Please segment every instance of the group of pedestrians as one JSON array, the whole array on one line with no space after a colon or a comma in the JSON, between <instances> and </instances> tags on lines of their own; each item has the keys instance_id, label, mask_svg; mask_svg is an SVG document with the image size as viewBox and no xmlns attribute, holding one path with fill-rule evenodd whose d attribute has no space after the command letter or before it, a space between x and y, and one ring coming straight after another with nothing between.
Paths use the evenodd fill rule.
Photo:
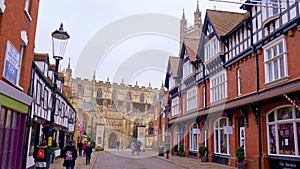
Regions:
<instances>
[{"instance_id":1,"label":"group of pedestrians","mask_svg":"<svg viewBox=\"0 0 300 169\"><path fill-rule=\"evenodd\" d=\"M79 152L79 156L82 156L82 150L84 155L86 156L86 165L90 164L91 157L92 151L92 147L90 143L91 142L87 142L83 143L80 141L78 144L77 143L78 153L73 141L74 140L70 140L68 145L65 146L62 152L62 156L60 157L64 158L63 167L64 165L66 169L74 169L75 167L75 162L77 158L77 152L78 154ZM47 157L48 149L46 140L43 140L41 144L37 146L34 150L33 156L35 161L35 165L36 169L46 169L47 167Z\"/></svg>"},{"instance_id":2,"label":"group of pedestrians","mask_svg":"<svg viewBox=\"0 0 300 169\"><path fill-rule=\"evenodd\" d=\"M138 155L139 155L141 144L141 142L139 141L135 142L133 139L130 145L132 155L134 155L136 153Z\"/></svg>"},{"instance_id":3,"label":"group of pedestrians","mask_svg":"<svg viewBox=\"0 0 300 169\"><path fill-rule=\"evenodd\" d=\"M77 145L78 150L79 152L79 156L86 156L86 165L90 164L90 162L92 151L92 147L90 143L90 142L85 141L83 144L81 140L80 140Z\"/></svg>"}]
</instances>

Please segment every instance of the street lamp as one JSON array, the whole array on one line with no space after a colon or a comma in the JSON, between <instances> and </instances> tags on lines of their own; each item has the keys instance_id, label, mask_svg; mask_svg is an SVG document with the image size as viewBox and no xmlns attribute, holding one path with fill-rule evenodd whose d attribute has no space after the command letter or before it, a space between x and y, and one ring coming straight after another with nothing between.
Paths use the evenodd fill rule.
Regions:
<instances>
[{"instance_id":1,"label":"street lamp","mask_svg":"<svg viewBox=\"0 0 300 169\"><path fill-rule=\"evenodd\" d=\"M92 146L92 135L93 125L93 121L95 113L95 110L91 110L91 116L92 118L91 123L91 127L90 138L90 142Z\"/></svg>"},{"instance_id":2,"label":"street lamp","mask_svg":"<svg viewBox=\"0 0 300 169\"><path fill-rule=\"evenodd\" d=\"M48 145L47 162L47 168L49 168L50 162L50 149L52 146L53 134L54 122L54 118L56 107L56 103L57 83L58 75L59 61L63 58L68 40L70 38L69 34L65 31L63 29L63 24L61 23L59 30L55 30L51 35L52 35L52 43L53 57L55 60L54 82L52 93L52 107L50 119L50 126L48 132L48 137L47 141Z\"/></svg>"}]
</instances>

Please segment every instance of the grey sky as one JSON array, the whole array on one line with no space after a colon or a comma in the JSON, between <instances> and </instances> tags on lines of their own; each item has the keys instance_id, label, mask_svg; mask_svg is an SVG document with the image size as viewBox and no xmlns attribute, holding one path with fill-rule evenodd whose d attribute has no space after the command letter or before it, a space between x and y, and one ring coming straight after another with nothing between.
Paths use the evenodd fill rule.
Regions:
<instances>
[{"instance_id":1,"label":"grey sky","mask_svg":"<svg viewBox=\"0 0 300 169\"><path fill-rule=\"evenodd\" d=\"M71 67L73 70L73 77L91 78L96 70L96 79L104 81L109 77L111 81L121 82L123 78L127 84L134 84L138 80L140 85L144 85L148 86L149 82L155 87L159 87L164 78L167 64L167 59L169 55L178 56L179 43L177 38L179 37L179 27L173 28L180 25L175 22L182 17L182 9L185 9L185 15L189 23L193 24L193 17L197 2L196 0L90 0L41 0L38 20L35 52L49 53L52 56L51 45L51 32L58 28L60 23L63 22L65 31L66 29L71 37L67 47L65 57L61 62L62 69L66 67L68 62L68 58L71 57ZM204 19L206 9L211 9L224 10L239 11L240 5L236 5L224 3L212 2L208 0L200 0L199 4L202 15L202 19ZM160 19L159 24L147 26L152 20L158 18ZM164 32L167 28L170 32ZM152 61L157 60L156 64ZM173 32L177 32L176 36Z\"/></svg>"}]
</instances>

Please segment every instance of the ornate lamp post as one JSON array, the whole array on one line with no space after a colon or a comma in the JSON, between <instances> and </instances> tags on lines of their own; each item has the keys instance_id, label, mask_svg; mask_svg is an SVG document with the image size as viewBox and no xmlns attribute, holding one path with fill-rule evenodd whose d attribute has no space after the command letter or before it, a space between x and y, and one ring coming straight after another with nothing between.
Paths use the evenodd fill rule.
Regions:
<instances>
[{"instance_id":1,"label":"ornate lamp post","mask_svg":"<svg viewBox=\"0 0 300 169\"><path fill-rule=\"evenodd\" d=\"M54 121L55 123L54 118L56 107L56 101L57 85L58 73L59 63L62 58L63 60L63 58L69 37L70 38L69 34L65 31L63 29L63 24L61 23L59 30L55 30L51 35L52 37L52 43L53 57L55 60L54 82L54 84L52 92L52 109L50 119L50 124L48 132L48 138L47 140L48 144L47 163L47 168L49 168L50 162L50 148L52 147L53 135Z\"/></svg>"}]
</instances>

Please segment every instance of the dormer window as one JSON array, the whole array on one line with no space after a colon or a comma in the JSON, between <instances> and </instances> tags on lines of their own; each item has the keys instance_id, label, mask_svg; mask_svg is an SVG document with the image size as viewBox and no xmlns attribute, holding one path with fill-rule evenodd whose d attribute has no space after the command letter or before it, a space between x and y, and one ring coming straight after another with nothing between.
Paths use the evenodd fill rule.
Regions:
<instances>
[{"instance_id":1,"label":"dormer window","mask_svg":"<svg viewBox=\"0 0 300 169\"><path fill-rule=\"evenodd\" d=\"M279 14L280 10L283 6L283 2L280 0L262 0L262 4L266 6L267 7L262 7L263 20L266 21L267 19L267 21L271 18L272 18L278 14Z\"/></svg>"}]
</instances>

